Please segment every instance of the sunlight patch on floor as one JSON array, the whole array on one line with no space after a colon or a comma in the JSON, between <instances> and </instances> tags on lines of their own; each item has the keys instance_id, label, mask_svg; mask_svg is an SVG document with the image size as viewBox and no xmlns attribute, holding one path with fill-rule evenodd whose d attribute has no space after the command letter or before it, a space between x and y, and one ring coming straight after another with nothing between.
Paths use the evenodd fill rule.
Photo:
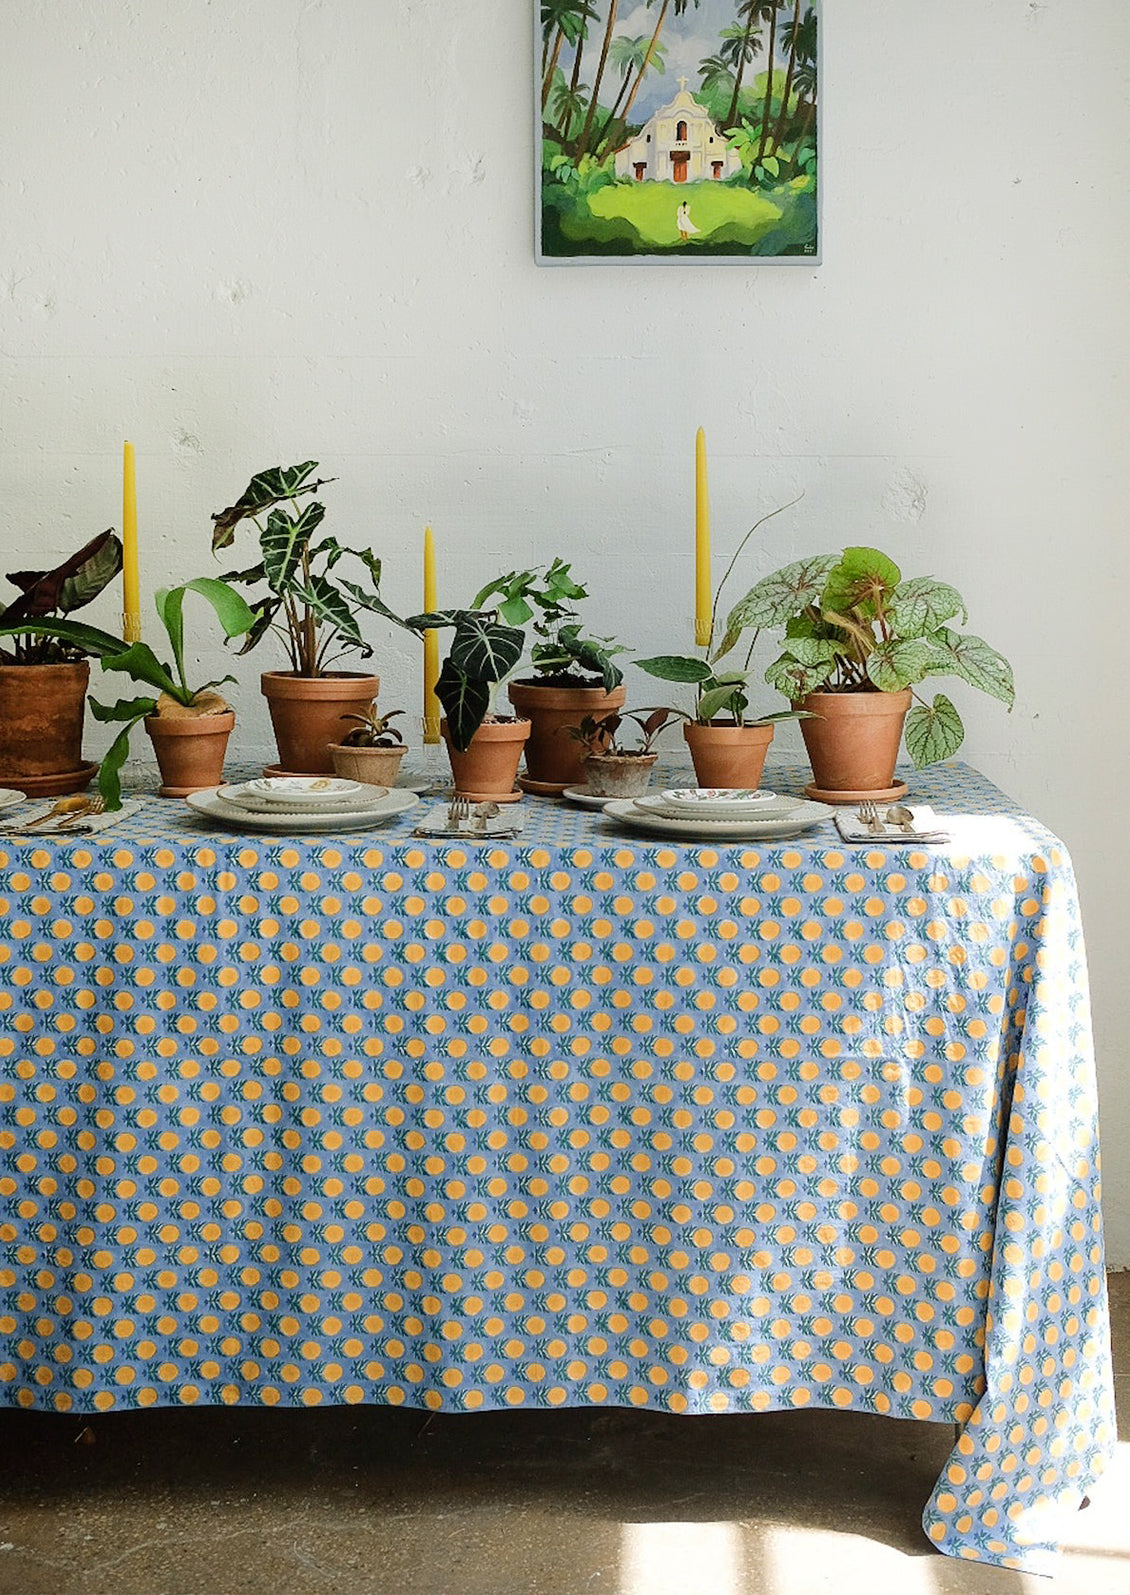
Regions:
<instances>
[{"instance_id":1,"label":"sunlight patch on floor","mask_svg":"<svg viewBox=\"0 0 1130 1595\"><path fill-rule=\"evenodd\" d=\"M923 1536L923 1555L915 1557L867 1536L797 1525L767 1527L762 1542L764 1565L762 1588L780 1595L872 1595L893 1590L900 1595L935 1595L938 1587L935 1577L937 1560Z\"/></svg>"},{"instance_id":2,"label":"sunlight patch on floor","mask_svg":"<svg viewBox=\"0 0 1130 1595\"><path fill-rule=\"evenodd\" d=\"M684 1522L650 1523L623 1523L622 1528L619 1595L743 1595L746 1588L740 1527L732 1522Z\"/></svg>"}]
</instances>

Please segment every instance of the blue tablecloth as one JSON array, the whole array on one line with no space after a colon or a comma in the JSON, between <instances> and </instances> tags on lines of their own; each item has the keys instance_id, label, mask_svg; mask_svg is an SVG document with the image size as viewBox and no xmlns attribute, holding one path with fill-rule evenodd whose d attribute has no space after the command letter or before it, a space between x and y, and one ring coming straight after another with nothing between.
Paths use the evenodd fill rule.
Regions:
<instances>
[{"instance_id":1,"label":"blue tablecloth","mask_svg":"<svg viewBox=\"0 0 1130 1595\"><path fill-rule=\"evenodd\" d=\"M956 818L952 845L843 844L830 825L790 843L725 845L632 838L595 814L529 798L523 838L490 845L413 840L411 815L370 834L296 839L224 832L157 798L102 838L0 841L0 1401L66 1413L184 1403L394 1402L450 1411L608 1403L699 1413L820 1405L965 1424L923 1520L942 1552L1046 1572L1058 1525L1109 1457L1115 1438L1098 1185L1096 1105L1085 963L1073 873L1062 845L976 774L954 765L914 778L914 796ZM799 790L802 771L784 769L772 784Z\"/></svg>"}]
</instances>

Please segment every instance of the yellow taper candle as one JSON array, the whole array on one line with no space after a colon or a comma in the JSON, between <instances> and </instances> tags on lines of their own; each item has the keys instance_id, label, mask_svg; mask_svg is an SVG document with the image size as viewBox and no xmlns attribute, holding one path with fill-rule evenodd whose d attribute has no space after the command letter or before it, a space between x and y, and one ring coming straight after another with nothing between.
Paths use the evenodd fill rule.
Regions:
<instances>
[{"instance_id":1,"label":"yellow taper candle","mask_svg":"<svg viewBox=\"0 0 1130 1595\"><path fill-rule=\"evenodd\" d=\"M141 641L141 625L134 448L131 442L125 441L123 455L123 504L122 527L123 561L123 607L122 624L124 641L130 642Z\"/></svg>"},{"instance_id":2,"label":"yellow taper candle","mask_svg":"<svg viewBox=\"0 0 1130 1595\"><path fill-rule=\"evenodd\" d=\"M426 630L424 637L424 744L437 744L440 740L440 721L441 707L434 691L439 675L439 640L436 630ZM424 535L424 581L423 604L425 613L435 610L437 601L434 538L432 528L427 526Z\"/></svg>"},{"instance_id":3,"label":"yellow taper candle","mask_svg":"<svg viewBox=\"0 0 1130 1595\"><path fill-rule=\"evenodd\" d=\"M711 623L712 595L709 502L705 435L701 426L696 435L696 526L695 549L695 643L701 647L708 647L711 641Z\"/></svg>"}]
</instances>

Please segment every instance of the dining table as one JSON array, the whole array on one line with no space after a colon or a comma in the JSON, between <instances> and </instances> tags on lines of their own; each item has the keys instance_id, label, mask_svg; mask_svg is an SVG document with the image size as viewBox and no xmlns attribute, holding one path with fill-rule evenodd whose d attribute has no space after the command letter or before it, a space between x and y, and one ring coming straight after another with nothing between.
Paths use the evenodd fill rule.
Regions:
<instances>
[{"instance_id":1,"label":"dining table","mask_svg":"<svg viewBox=\"0 0 1130 1595\"><path fill-rule=\"evenodd\" d=\"M1086 964L1076 883L1065 844L966 764L902 772L950 840L898 835L847 842L827 818L795 838L743 840L647 835L594 809L527 795L517 837L416 836L421 808L334 834L252 832L145 793L116 824L88 835L0 832L0 1404L71 1415L199 1405L304 1407L370 1402L449 1412L615 1405L685 1415L827 1407L953 1426L953 1448L923 1512L924 1533L940 1553L1048 1573L1066 1524L1114 1451L1115 1428L1100 1198L1097 1101ZM766 785L799 796L808 772L787 761L766 770Z\"/></svg>"}]
</instances>

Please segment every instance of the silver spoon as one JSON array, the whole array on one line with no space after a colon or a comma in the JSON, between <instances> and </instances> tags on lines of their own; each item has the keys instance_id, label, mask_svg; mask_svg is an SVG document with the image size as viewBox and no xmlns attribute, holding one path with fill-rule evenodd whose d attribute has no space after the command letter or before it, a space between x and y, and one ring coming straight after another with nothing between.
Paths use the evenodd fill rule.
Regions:
<instances>
[{"instance_id":1,"label":"silver spoon","mask_svg":"<svg viewBox=\"0 0 1130 1595\"><path fill-rule=\"evenodd\" d=\"M914 824L914 817L910 809L901 803L895 803L888 808L886 816L888 823L895 825L905 834L912 835L917 835Z\"/></svg>"}]
</instances>

